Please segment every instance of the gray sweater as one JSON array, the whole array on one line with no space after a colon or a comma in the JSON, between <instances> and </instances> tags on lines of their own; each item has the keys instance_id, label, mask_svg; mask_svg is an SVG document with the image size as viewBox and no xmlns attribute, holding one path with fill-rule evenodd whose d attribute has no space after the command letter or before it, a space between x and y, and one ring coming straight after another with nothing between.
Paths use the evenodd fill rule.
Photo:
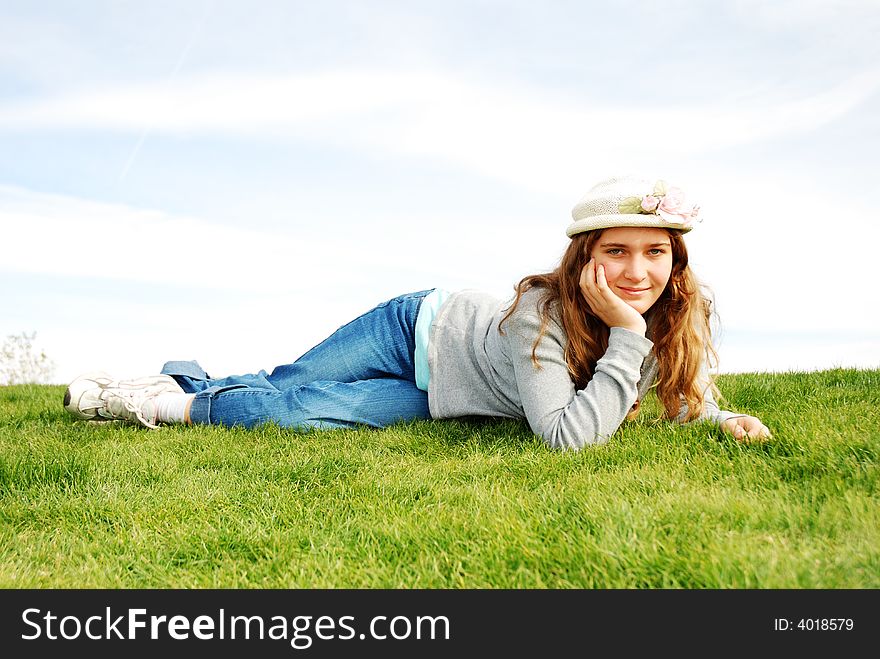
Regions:
<instances>
[{"instance_id":1,"label":"gray sweater","mask_svg":"<svg viewBox=\"0 0 880 659\"><path fill-rule=\"evenodd\" d=\"M498 326L510 305L488 294L472 290L454 292L440 308L432 324L428 349L428 362L431 375L428 390L430 411L433 418L450 418L475 415L526 419L532 431L553 448L577 448L606 442L621 424L635 402L642 399L656 379L658 364L652 352L653 341L624 328L611 328L607 350L597 363L594 376L584 389L576 390L564 357L567 338L558 317L553 316L535 352L541 368L536 368L532 361L532 347L542 322L538 305L542 290L534 288L524 293L516 310L503 326L504 334L498 333ZM705 395L705 410L701 418L720 423L735 413L720 410L708 389ZM684 419L687 409L684 405L678 419Z\"/></svg>"}]
</instances>

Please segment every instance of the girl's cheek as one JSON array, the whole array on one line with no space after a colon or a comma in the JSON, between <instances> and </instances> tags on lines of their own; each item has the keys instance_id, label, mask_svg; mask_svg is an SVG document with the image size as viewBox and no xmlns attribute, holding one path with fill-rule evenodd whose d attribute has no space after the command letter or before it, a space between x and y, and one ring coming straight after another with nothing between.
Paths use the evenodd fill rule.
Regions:
<instances>
[{"instance_id":1,"label":"girl's cheek","mask_svg":"<svg viewBox=\"0 0 880 659\"><path fill-rule=\"evenodd\" d=\"M661 281L664 282L664 286L669 281L671 274L671 266L669 267L659 267L652 270L652 275L653 279L659 282Z\"/></svg>"},{"instance_id":2,"label":"girl's cheek","mask_svg":"<svg viewBox=\"0 0 880 659\"><path fill-rule=\"evenodd\" d=\"M612 263L603 262L600 258L597 262L597 266L602 264L604 267L606 281L610 283L616 279L618 275L618 268Z\"/></svg>"}]
</instances>

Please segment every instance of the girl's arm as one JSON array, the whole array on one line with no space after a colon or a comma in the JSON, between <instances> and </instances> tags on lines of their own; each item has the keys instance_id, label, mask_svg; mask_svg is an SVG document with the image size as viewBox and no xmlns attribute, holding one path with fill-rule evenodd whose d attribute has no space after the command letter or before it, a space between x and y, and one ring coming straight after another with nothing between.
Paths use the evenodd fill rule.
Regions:
<instances>
[{"instance_id":1,"label":"girl's arm","mask_svg":"<svg viewBox=\"0 0 880 659\"><path fill-rule=\"evenodd\" d=\"M565 356L565 335L560 325L551 321L535 352L541 368L536 368L532 360L532 346L542 323L538 313L519 309L510 317L508 331L510 355L524 412L531 429L551 447L576 449L606 442L622 423L636 399L641 364L653 346L652 342L639 334L620 327L612 328L606 353L597 363L594 376L584 389L576 390L569 374Z\"/></svg>"},{"instance_id":2,"label":"girl's arm","mask_svg":"<svg viewBox=\"0 0 880 659\"><path fill-rule=\"evenodd\" d=\"M697 420L707 420L713 422L726 432L733 435L737 440L765 439L771 436L769 429L756 417L720 409L712 393L708 371L704 363L700 376L700 381L704 388L704 411ZM686 402L682 400L678 421L683 423L689 409Z\"/></svg>"},{"instance_id":3,"label":"girl's arm","mask_svg":"<svg viewBox=\"0 0 880 659\"><path fill-rule=\"evenodd\" d=\"M540 334L541 318L536 309L519 308L511 317L511 359L524 412L532 430L543 438L551 447L578 449L586 445L605 443L622 423L638 396L637 385L640 378L640 366L654 344L644 336L646 325L642 316L611 291L606 281L604 267L591 259L581 271L580 289L590 307L611 330L605 354L597 362L593 377L584 389L576 390L569 373L565 355L566 338L562 327L554 321L550 323L535 352L539 367L532 361L533 340Z\"/></svg>"}]
</instances>

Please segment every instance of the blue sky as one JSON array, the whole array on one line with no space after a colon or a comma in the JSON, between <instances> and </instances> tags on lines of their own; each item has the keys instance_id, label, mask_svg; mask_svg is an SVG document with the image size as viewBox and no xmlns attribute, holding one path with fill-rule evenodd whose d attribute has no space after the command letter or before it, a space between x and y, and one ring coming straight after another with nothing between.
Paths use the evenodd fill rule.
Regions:
<instances>
[{"instance_id":1,"label":"blue sky","mask_svg":"<svg viewBox=\"0 0 880 659\"><path fill-rule=\"evenodd\" d=\"M521 276L553 268L564 249L571 208L593 183L611 174L637 172L665 178L699 200L706 220L687 237L696 273L714 290L722 325L720 371L809 370L837 366L880 367L877 180L880 162L880 1L691 2L258 2L207 0L188 2L0 2L0 335L37 331L37 343L58 363L54 381L66 382L82 370L105 369L124 377L156 372L167 359L198 359L212 375L252 371L291 361L341 324L391 295L428 288L481 288L506 298Z\"/></svg>"}]
</instances>

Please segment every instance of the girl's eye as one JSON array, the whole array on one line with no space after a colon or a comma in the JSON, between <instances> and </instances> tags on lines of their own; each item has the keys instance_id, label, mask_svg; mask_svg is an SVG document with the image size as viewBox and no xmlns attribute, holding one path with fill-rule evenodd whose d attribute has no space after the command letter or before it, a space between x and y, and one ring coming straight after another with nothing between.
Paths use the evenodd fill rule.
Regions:
<instances>
[{"instance_id":1,"label":"girl's eye","mask_svg":"<svg viewBox=\"0 0 880 659\"><path fill-rule=\"evenodd\" d=\"M662 249L658 248L655 248L648 251L653 255L660 255L665 253L666 252Z\"/></svg>"},{"instance_id":2,"label":"girl's eye","mask_svg":"<svg viewBox=\"0 0 880 659\"><path fill-rule=\"evenodd\" d=\"M616 255L622 253L622 250L618 248L609 248L606 253L610 255Z\"/></svg>"}]
</instances>

